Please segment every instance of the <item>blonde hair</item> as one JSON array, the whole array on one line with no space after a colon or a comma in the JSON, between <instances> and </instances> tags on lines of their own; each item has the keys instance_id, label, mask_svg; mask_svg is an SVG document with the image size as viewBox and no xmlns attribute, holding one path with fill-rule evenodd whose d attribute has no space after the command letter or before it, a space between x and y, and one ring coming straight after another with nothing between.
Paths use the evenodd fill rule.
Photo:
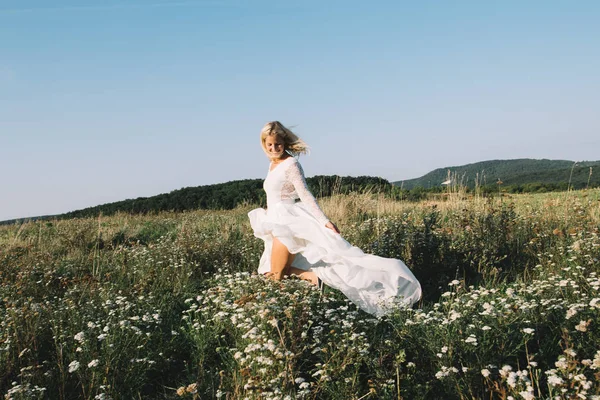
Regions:
<instances>
[{"instance_id":1,"label":"blonde hair","mask_svg":"<svg viewBox=\"0 0 600 400\"><path fill-rule=\"evenodd\" d=\"M267 136L279 136L284 142L284 150L293 156L297 156L300 154L309 154L309 148L307 144L289 129L278 121L272 121L265 124L260 133L261 146L265 154L269 155L265 143Z\"/></svg>"}]
</instances>

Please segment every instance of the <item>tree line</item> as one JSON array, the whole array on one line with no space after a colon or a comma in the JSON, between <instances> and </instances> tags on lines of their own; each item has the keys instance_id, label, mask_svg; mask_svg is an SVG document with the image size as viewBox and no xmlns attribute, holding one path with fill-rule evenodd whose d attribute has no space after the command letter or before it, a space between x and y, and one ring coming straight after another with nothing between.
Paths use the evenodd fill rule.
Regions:
<instances>
[{"instance_id":1,"label":"tree line","mask_svg":"<svg viewBox=\"0 0 600 400\"><path fill-rule=\"evenodd\" d=\"M26 220L43 220L77 218L96 217L100 215L112 215L118 212L133 214L146 214L167 211L178 212L197 209L220 210L232 209L245 204L266 206L266 195L262 187L263 179L246 179L217 184L183 188L159 195L126 200L95 206L58 215L43 216L5 221L1 221L0 225L9 224ZM348 177L318 175L307 179L307 186L316 197L328 197L336 194L363 193L377 193L396 200L418 201L456 189L440 185L426 188L419 186L409 189L391 183L386 179L368 176ZM570 189L580 189L600 187L600 176L585 177L575 173L571 182L533 182L510 184L499 182L474 187L459 186L466 193L475 193L486 196L493 196L503 193L536 193L562 191Z\"/></svg>"},{"instance_id":2,"label":"tree line","mask_svg":"<svg viewBox=\"0 0 600 400\"><path fill-rule=\"evenodd\" d=\"M167 193L145 198L130 199L96 206L70 212L59 216L66 218L75 218L92 217L100 215L110 215L120 212L139 214L157 213L163 211L172 211L179 212L189 210L204 209L215 210L232 209L244 204L256 204L262 206L266 205L266 195L262 187L263 179L246 179L217 184L184 188ZM307 179L307 184L312 193L319 197L326 197L335 194L347 194L351 192L391 192L393 185L383 178L366 176L354 177L342 177L335 175L331 176L315 176Z\"/></svg>"}]
</instances>

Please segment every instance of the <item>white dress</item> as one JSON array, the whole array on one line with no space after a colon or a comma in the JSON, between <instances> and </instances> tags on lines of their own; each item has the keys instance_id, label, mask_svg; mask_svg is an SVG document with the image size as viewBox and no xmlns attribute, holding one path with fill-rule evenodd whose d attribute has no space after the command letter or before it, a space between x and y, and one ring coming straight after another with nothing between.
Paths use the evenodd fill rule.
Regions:
<instances>
[{"instance_id":1,"label":"white dress","mask_svg":"<svg viewBox=\"0 0 600 400\"><path fill-rule=\"evenodd\" d=\"M289 157L269 171L263 185L267 198L267 210L260 208L252 210L248 214L254 235L265 241L265 249L261 257L258 272L264 274L270 271L271 253L273 237L277 237L295 256L292 266L304 270L312 270L326 284L341 291L358 306L367 312L379 316L384 315L399 303L403 305L411 305L421 298L421 286L407 266L400 260L381 257L365 253L357 247L351 245L338 234L324 226L328 220L307 187L302 168L294 157Z\"/></svg>"}]
</instances>

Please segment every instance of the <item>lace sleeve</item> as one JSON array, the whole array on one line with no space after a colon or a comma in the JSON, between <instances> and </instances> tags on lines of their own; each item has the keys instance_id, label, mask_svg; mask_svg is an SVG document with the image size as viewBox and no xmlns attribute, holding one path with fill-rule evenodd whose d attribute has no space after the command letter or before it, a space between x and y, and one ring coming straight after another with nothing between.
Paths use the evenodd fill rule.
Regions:
<instances>
[{"instance_id":1,"label":"lace sleeve","mask_svg":"<svg viewBox=\"0 0 600 400\"><path fill-rule=\"evenodd\" d=\"M307 186L302 167L297 161L294 161L286 171L287 178L293 185L300 199L308 208L314 217L318 220L321 225L325 225L329 220L320 208L316 200L309 190Z\"/></svg>"}]
</instances>

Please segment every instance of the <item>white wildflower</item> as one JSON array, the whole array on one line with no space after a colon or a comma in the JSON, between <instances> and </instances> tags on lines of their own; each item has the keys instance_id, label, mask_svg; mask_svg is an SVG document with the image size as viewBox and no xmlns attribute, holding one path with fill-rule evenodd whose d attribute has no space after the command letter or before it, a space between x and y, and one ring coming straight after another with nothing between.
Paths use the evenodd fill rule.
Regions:
<instances>
[{"instance_id":1,"label":"white wildflower","mask_svg":"<svg viewBox=\"0 0 600 400\"><path fill-rule=\"evenodd\" d=\"M504 365L499 372L502 377L506 377L509 373L511 370L512 372L512 367L509 365Z\"/></svg>"},{"instance_id":2,"label":"white wildflower","mask_svg":"<svg viewBox=\"0 0 600 400\"><path fill-rule=\"evenodd\" d=\"M471 334L468 338L464 340L465 343L469 343L475 346L477 346L478 342L477 341L477 337L476 339L475 335Z\"/></svg>"},{"instance_id":3,"label":"white wildflower","mask_svg":"<svg viewBox=\"0 0 600 400\"><path fill-rule=\"evenodd\" d=\"M592 363L591 369L600 369L600 350L596 352L596 353Z\"/></svg>"},{"instance_id":4,"label":"white wildflower","mask_svg":"<svg viewBox=\"0 0 600 400\"><path fill-rule=\"evenodd\" d=\"M560 369L565 369L567 368L567 364L566 359L565 357L559 357L559 360L555 362L555 366Z\"/></svg>"},{"instance_id":5,"label":"white wildflower","mask_svg":"<svg viewBox=\"0 0 600 400\"><path fill-rule=\"evenodd\" d=\"M569 356L574 357L578 354L571 348L569 348L564 350L564 353L568 355Z\"/></svg>"},{"instance_id":6,"label":"white wildflower","mask_svg":"<svg viewBox=\"0 0 600 400\"><path fill-rule=\"evenodd\" d=\"M513 372L511 372L508 374L507 383L511 388L515 388L516 386L517 373Z\"/></svg>"},{"instance_id":7,"label":"white wildflower","mask_svg":"<svg viewBox=\"0 0 600 400\"><path fill-rule=\"evenodd\" d=\"M462 315L454 310L452 310L449 317L450 321L454 321L462 316Z\"/></svg>"},{"instance_id":8,"label":"white wildflower","mask_svg":"<svg viewBox=\"0 0 600 400\"><path fill-rule=\"evenodd\" d=\"M572 378L576 381L583 382L587 381L587 377L583 374L579 374L575 376Z\"/></svg>"},{"instance_id":9,"label":"white wildflower","mask_svg":"<svg viewBox=\"0 0 600 400\"><path fill-rule=\"evenodd\" d=\"M590 322L581 320L578 325L575 326L575 329L581 332L586 332L588 327L589 323Z\"/></svg>"},{"instance_id":10,"label":"white wildflower","mask_svg":"<svg viewBox=\"0 0 600 400\"><path fill-rule=\"evenodd\" d=\"M552 386L556 386L560 385L564 383L563 379L553 374L548 376L548 384Z\"/></svg>"},{"instance_id":11,"label":"white wildflower","mask_svg":"<svg viewBox=\"0 0 600 400\"><path fill-rule=\"evenodd\" d=\"M532 392L528 391L522 391L518 394L523 397L524 400L534 400L535 398L534 394Z\"/></svg>"},{"instance_id":12,"label":"white wildflower","mask_svg":"<svg viewBox=\"0 0 600 400\"><path fill-rule=\"evenodd\" d=\"M78 370L80 366L80 363L77 361L73 361L69 364L68 368L68 372L71 373L72 373Z\"/></svg>"}]
</instances>

